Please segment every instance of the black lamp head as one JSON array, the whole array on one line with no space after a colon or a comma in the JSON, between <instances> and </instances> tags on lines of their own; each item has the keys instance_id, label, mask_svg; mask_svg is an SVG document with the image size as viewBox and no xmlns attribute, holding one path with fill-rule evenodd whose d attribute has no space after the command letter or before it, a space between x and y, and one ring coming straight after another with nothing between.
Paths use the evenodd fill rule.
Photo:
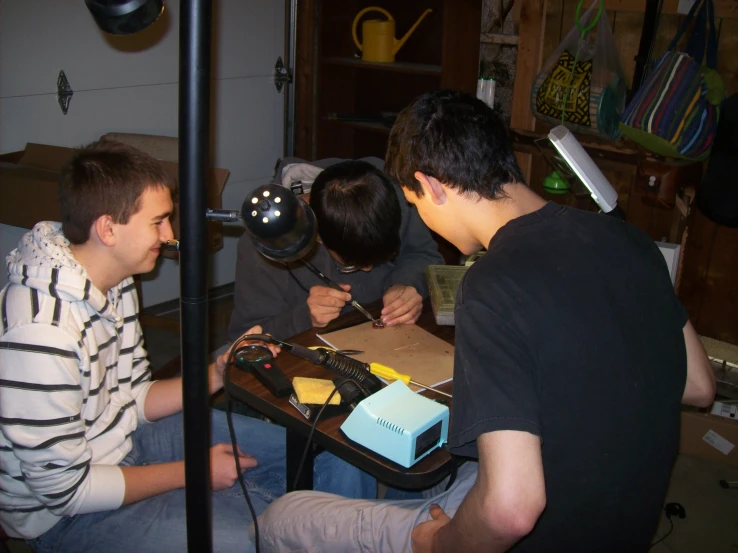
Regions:
<instances>
[{"instance_id":1,"label":"black lamp head","mask_svg":"<svg viewBox=\"0 0 738 553\"><path fill-rule=\"evenodd\" d=\"M317 227L314 213L306 203L299 200L291 190L275 184L267 184L257 188L248 195L243 204L241 213L243 221L258 251L268 259L285 263L295 261L308 254L315 244L317 236Z\"/></svg>"},{"instance_id":2,"label":"black lamp head","mask_svg":"<svg viewBox=\"0 0 738 553\"><path fill-rule=\"evenodd\" d=\"M146 28L154 22L164 11L164 0L84 0L87 6L100 29L107 33L118 35L125 35L138 32Z\"/></svg>"}]
</instances>

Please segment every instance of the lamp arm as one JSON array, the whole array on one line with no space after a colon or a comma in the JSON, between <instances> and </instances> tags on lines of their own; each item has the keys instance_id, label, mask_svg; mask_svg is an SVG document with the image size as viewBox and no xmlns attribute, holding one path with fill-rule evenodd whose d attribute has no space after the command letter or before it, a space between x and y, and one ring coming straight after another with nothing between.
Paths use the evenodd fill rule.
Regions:
<instances>
[{"instance_id":1,"label":"lamp arm","mask_svg":"<svg viewBox=\"0 0 738 553\"><path fill-rule=\"evenodd\" d=\"M236 210L216 209L207 208L206 213L206 218L211 221L216 221L228 223L237 223L242 222L242 217L240 211Z\"/></svg>"}]
</instances>

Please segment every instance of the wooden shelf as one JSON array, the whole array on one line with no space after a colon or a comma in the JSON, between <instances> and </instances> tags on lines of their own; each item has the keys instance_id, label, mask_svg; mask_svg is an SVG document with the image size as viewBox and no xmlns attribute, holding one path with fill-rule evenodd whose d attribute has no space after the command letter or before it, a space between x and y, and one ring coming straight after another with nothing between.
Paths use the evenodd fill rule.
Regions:
<instances>
[{"instance_id":1,"label":"wooden shelf","mask_svg":"<svg viewBox=\"0 0 738 553\"><path fill-rule=\"evenodd\" d=\"M632 162L643 156L637 149L626 146L623 140L619 141L607 143L598 140L592 137L585 138L581 135L577 135L577 139L585 150L592 155L614 161L627 162ZM510 134L516 151L535 154L539 153L535 141L547 138L548 132L537 132L510 128Z\"/></svg>"},{"instance_id":2,"label":"wooden shelf","mask_svg":"<svg viewBox=\"0 0 738 553\"><path fill-rule=\"evenodd\" d=\"M326 117L321 120L353 128L359 130L373 132L381 134L388 135L391 129L382 123L368 122L348 121Z\"/></svg>"},{"instance_id":3,"label":"wooden shelf","mask_svg":"<svg viewBox=\"0 0 738 553\"><path fill-rule=\"evenodd\" d=\"M643 13L645 10L646 2L642 0L605 0L605 9L615 11L630 11ZM738 18L738 3L734 0L714 0L715 18ZM667 15L676 14L681 13L679 9L679 0L664 0L661 7L661 13Z\"/></svg>"},{"instance_id":4,"label":"wooden shelf","mask_svg":"<svg viewBox=\"0 0 738 553\"><path fill-rule=\"evenodd\" d=\"M517 45L519 41L519 37L516 35L510 35L491 33L483 33L480 40L484 44L516 45Z\"/></svg>"},{"instance_id":5,"label":"wooden shelf","mask_svg":"<svg viewBox=\"0 0 738 553\"><path fill-rule=\"evenodd\" d=\"M329 57L321 59L323 63L330 65L345 66L373 70L405 73L410 74L441 76L441 65L424 64L405 62L379 63L362 61L362 59L346 57Z\"/></svg>"},{"instance_id":6,"label":"wooden shelf","mask_svg":"<svg viewBox=\"0 0 738 553\"><path fill-rule=\"evenodd\" d=\"M311 160L333 157L353 159L369 156L384 157L390 128L380 114L399 112L415 98L429 91L445 88L475 94L479 70L482 0L406 0L402 2L390 2L390 10L398 23L398 31L405 32L426 8L433 11L399 53L399 61L388 63L365 62L355 55L356 47L350 32L346 32L357 13L367 2L347 2L343 0L301 0L297 5L297 32L295 85L294 156ZM332 114L379 115L359 121L332 118Z\"/></svg>"},{"instance_id":7,"label":"wooden shelf","mask_svg":"<svg viewBox=\"0 0 738 553\"><path fill-rule=\"evenodd\" d=\"M594 137L580 134L575 136L582 146L592 157L623 163L635 163L642 161L657 162L667 166L675 166L690 165L696 162L685 160L663 157L645 150L632 142L622 138L616 141L608 141ZM535 143L536 140L547 138L548 133L511 128L509 132L516 151L531 154L539 154L538 148Z\"/></svg>"}]
</instances>

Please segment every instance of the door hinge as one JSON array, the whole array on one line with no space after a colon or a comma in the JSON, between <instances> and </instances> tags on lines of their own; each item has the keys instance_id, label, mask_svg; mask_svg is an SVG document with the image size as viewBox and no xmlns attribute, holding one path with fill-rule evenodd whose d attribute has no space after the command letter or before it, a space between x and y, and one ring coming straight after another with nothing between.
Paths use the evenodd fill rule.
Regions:
<instances>
[{"instance_id":1,"label":"door hinge","mask_svg":"<svg viewBox=\"0 0 738 553\"><path fill-rule=\"evenodd\" d=\"M281 57L277 57L279 58L275 64L275 85L277 92L281 92L284 85L292 83L292 73L291 69L285 66Z\"/></svg>"},{"instance_id":2,"label":"door hinge","mask_svg":"<svg viewBox=\"0 0 738 553\"><path fill-rule=\"evenodd\" d=\"M73 95L73 91L63 70L60 70L57 81L57 90L58 102L65 116L67 113L70 102Z\"/></svg>"}]
</instances>

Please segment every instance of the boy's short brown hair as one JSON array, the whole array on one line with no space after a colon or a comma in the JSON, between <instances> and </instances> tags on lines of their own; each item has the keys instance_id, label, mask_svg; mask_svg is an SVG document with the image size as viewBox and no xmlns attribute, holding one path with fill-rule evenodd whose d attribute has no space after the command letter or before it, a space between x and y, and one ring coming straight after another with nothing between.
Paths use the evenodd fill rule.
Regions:
<instances>
[{"instance_id":1,"label":"boy's short brown hair","mask_svg":"<svg viewBox=\"0 0 738 553\"><path fill-rule=\"evenodd\" d=\"M133 147L115 141L101 140L80 148L61 171L59 193L63 233L72 244L79 245L89 241L91 225L102 215L110 215L116 223L126 224L131 216L140 209L140 198L144 191L151 187L164 187L169 189L174 200L177 192L177 182L156 159Z\"/></svg>"}]
</instances>

